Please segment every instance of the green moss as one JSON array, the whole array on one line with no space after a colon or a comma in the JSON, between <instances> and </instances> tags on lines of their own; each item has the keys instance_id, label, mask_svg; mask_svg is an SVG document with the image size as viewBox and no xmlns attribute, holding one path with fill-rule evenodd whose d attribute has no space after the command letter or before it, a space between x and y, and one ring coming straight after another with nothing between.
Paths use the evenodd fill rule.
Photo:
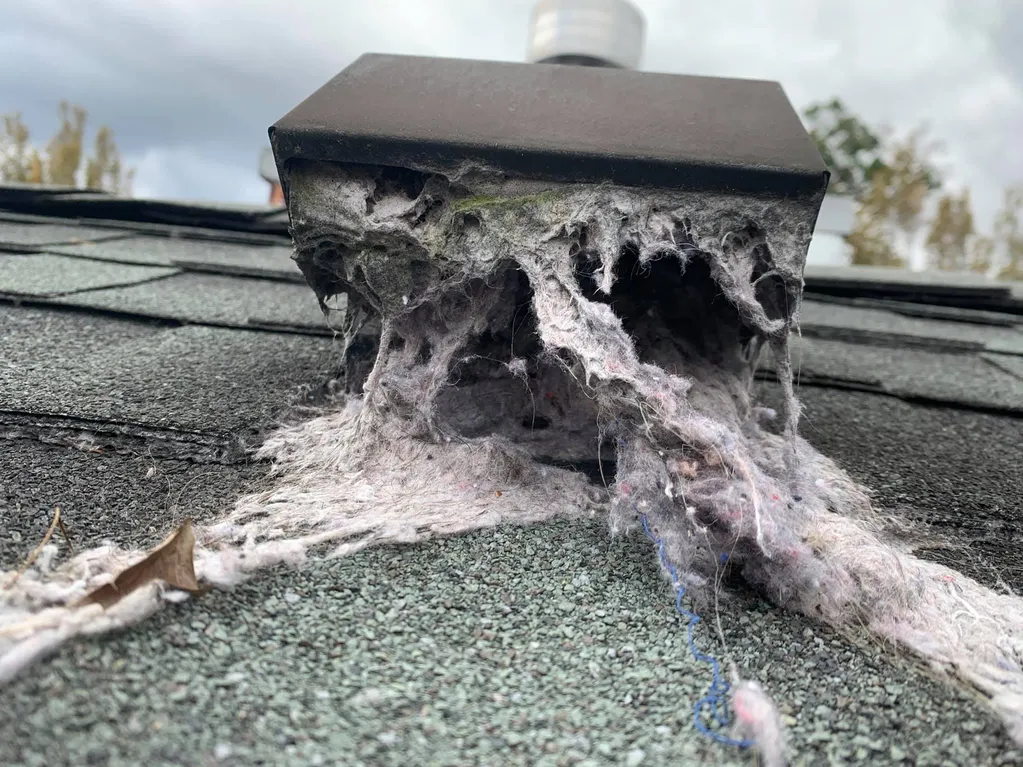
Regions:
<instances>
[{"instance_id":1,"label":"green moss","mask_svg":"<svg viewBox=\"0 0 1023 767\"><path fill-rule=\"evenodd\" d=\"M448 250L449 238L460 236L463 228L464 218L467 214L478 214L490 218L490 224L499 227L504 223L521 215L523 210L537 206L551 204L565 197L564 191L547 190L536 194L508 197L489 195L474 195L452 201L439 228L428 235L425 244L430 260L445 260L444 253Z\"/></svg>"}]
</instances>

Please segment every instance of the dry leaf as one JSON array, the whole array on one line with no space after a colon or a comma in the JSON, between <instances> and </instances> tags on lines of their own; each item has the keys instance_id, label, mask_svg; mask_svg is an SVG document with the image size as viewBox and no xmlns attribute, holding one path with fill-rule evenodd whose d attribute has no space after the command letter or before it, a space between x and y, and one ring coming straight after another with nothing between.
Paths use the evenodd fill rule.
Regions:
<instances>
[{"instance_id":1,"label":"dry leaf","mask_svg":"<svg viewBox=\"0 0 1023 767\"><path fill-rule=\"evenodd\" d=\"M186 520L176 531L144 559L121 572L113 582L100 587L76 603L75 607L98 603L106 609L137 589L153 581L160 580L175 588L197 593L200 589L194 573L194 551L195 539L190 520Z\"/></svg>"}]
</instances>

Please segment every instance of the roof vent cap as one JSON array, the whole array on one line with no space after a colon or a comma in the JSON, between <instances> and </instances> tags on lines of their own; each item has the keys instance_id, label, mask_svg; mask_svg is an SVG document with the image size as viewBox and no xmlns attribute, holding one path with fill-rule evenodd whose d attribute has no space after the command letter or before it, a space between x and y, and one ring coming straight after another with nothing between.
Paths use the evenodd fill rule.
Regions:
<instances>
[{"instance_id":1,"label":"roof vent cap","mask_svg":"<svg viewBox=\"0 0 1023 767\"><path fill-rule=\"evenodd\" d=\"M640 11L627 0L539 0L533 10L530 26L527 60L536 63L570 64L635 69L640 65L644 44L645 21Z\"/></svg>"}]
</instances>

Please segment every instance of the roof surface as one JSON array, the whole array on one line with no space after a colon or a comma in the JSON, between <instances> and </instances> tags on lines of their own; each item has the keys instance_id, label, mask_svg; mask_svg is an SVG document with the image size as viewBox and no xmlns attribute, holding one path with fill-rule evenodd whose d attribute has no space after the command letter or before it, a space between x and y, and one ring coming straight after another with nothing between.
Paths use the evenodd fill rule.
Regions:
<instances>
[{"instance_id":1,"label":"roof surface","mask_svg":"<svg viewBox=\"0 0 1023 767\"><path fill-rule=\"evenodd\" d=\"M2 764L637 764L750 763L747 756L705 740L692 729L689 710L709 682L709 672L686 655L684 631L650 552L641 540L610 541L600 521L497 530L412 547L372 550L348 559L268 574L238 589L193 600L119 636L73 644L5 690L0 715ZM18 564L42 536L57 504L78 548L105 541L150 546L184 518L209 519L267 480L245 450L330 382L338 361L334 337L294 264L278 212L139 202L102 200L44 190L0 188L0 423L5 460L0 462L0 564ZM864 283L855 271L810 275L797 354L805 436L874 491L878 503L908 526L922 552L996 587L1023 588L1023 312L1013 291L980 284L963 289L893 273ZM773 692L785 715L797 764L1020 764L1023 759L983 707L878 647L863 647L738 591L720 605L729 658ZM767 377L757 384L769 405L780 393ZM696 641L713 647L710 631Z\"/></svg>"}]
</instances>

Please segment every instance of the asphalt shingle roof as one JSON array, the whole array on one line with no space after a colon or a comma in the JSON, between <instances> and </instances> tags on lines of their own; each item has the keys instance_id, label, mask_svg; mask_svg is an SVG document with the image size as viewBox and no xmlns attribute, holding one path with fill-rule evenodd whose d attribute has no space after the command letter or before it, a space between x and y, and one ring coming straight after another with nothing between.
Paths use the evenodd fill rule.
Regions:
<instances>
[{"instance_id":1,"label":"asphalt shingle roof","mask_svg":"<svg viewBox=\"0 0 1023 767\"><path fill-rule=\"evenodd\" d=\"M141 235L130 235L117 239L94 242L45 246L46 252L62 254L98 260L172 267L177 266L197 270L286 279L296 282L305 282L291 258L292 248L287 245L261 245Z\"/></svg>"},{"instance_id":2,"label":"asphalt shingle roof","mask_svg":"<svg viewBox=\"0 0 1023 767\"><path fill-rule=\"evenodd\" d=\"M36 252L48 246L89 243L126 237L127 233L121 231L91 227L72 223L57 224L32 222L17 217L13 220L0 218L3 223L3 234L0 240L0 252L10 252L17 253Z\"/></svg>"},{"instance_id":3,"label":"asphalt shingle roof","mask_svg":"<svg viewBox=\"0 0 1023 767\"><path fill-rule=\"evenodd\" d=\"M683 631L648 550L638 542L611 542L597 521L522 530L499 530L419 546L366 552L348 560L270 574L238 590L194 600L118 637L75 644L4 691L0 761L5 764L312 763L674 764L682 760L748 765L748 757L699 738L687 714L708 683L707 671L685 656ZM186 516L210 520L242 494L266 486L266 467L252 462L247 449L335 375L339 345L292 261L281 212L200 206L118 201L51 190L0 189L0 505L0 558L6 566L20 561L42 536L57 504L76 544L150 545ZM842 270L808 275L797 360L805 437L873 490L878 504L928 535L928 555L994 586L1023 587L1023 310L1011 288L975 283L964 287L886 271L883 281ZM878 648L863 648L740 591L721 603L721 619L732 659L775 694L787 719L796 764L1021 764L1023 759L984 708ZM779 400L775 382L757 382L768 405Z\"/></svg>"},{"instance_id":4,"label":"asphalt shingle roof","mask_svg":"<svg viewBox=\"0 0 1023 767\"><path fill-rule=\"evenodd\" d=\"M4 295L14 298L51 298L100 289L138 284L176 274L176 269L95 262L88 262L57 255L39 253L20 255L0 255L0 281Z\"/></svg>"},{"instance_id":5,"label":"asphalt shingle roof","mask_svg":"<svg viewBox=\"0 0 1023 767\"><path fill-rule=\"evenodd\" d=\"M80 442L79 431L89 432L89 439L116 448L121 442L200 460L237 458L256 432L266 429L295 399L300 389L327 379L332 364L333 334L291 258L288 239L263 237L249 244L213 241L208 230L195 240L175 226L158 238L152 223L144 236L105 227L100 230L61 220L0 221L0 250L33 243L34 253L0 254L0 332L4 351L0 374L0 426L24 436ZM98 230L111 239L95 239Z\"/></svg>"}]
</instances>

